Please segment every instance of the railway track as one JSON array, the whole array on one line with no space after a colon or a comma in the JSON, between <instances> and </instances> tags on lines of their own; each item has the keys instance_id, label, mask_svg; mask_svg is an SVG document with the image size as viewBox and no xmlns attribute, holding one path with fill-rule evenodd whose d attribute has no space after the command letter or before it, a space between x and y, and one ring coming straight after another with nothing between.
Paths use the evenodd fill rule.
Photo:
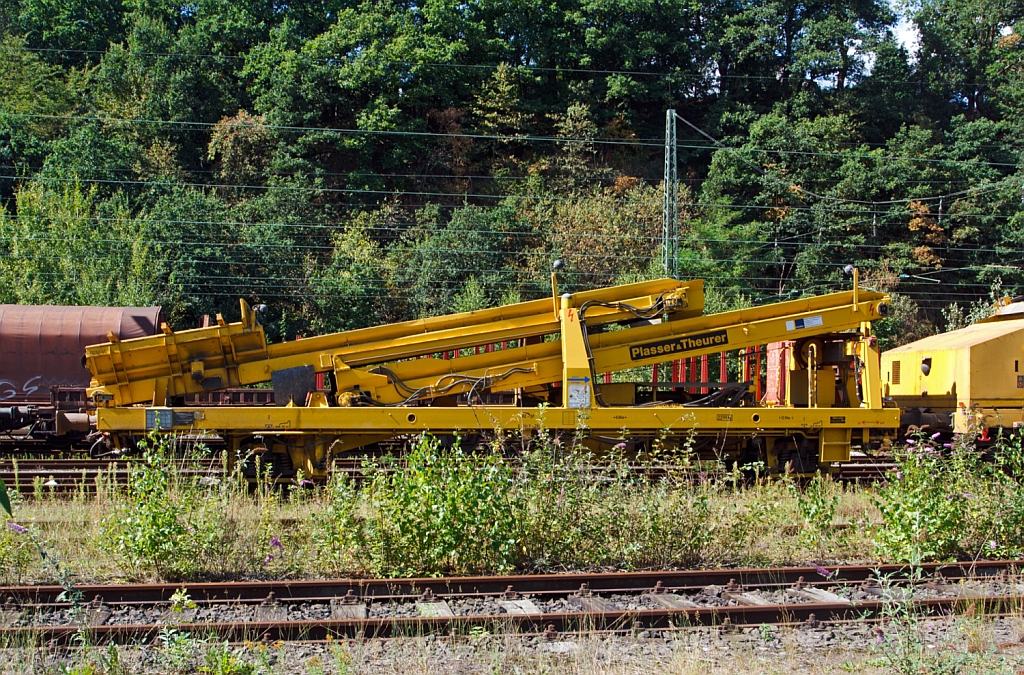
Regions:
<instances>
[{"instance_id":1,"label":"railway track","mask_svg":"<svg viewBox=\"0 0 1024 675\"><path fill-rule=\"evenodd\" d=\"M61 494L96 491L98 483L108 487L126 485L130 468L141 460L129 457L114 459L62 458L0 459L0 478L9 489L28 495L42 492L46 494ZM835 476L839 481L868 483L885 480L886 474L895 469L895 464L887 460L864 460L842 465ZM642 464L632 464L625 467L630 474L647 479L673 478L680 479L689 476L694 480L712 479L721 474L714 472L699 472L687 467L671 465L654 466ZM223 465L218 457L181 460L179 470L182 474L218 479L223 476ZM352 481L360 481L365 475L364 459L360 458L337 458L334 463L334 470L346 473ZM622 477L623 465L611 466L597 462L587 467L596 479L615 480ZM402 465L397 464L380 470L393 471Z\"/></svg>"},{"instance_id":2,"label":"railway track","mask_svg":"<svg viewBox=\"0 0 1024 675\"><path fill-rule=\"evenodd\" d=\"M32 640L71 644L84 630L95 643L146 644L168 628L234 641L283 641L460 633L480 629L542 634L551 639L564 632L666 630L711 626L723 632L750 625L781 624L817 629L832 623L867 622L879 619L894 602L911 603L920 614L967 612L999 615L1021 610L1024 583L1018 575L1024 561L922 565L917 576L900 566L807 567L733 570L406 579L181 584L78 586L84 603L74 606L63 587L0 587L0 640L15 644L30 644Z\"/></svg>"},{"instance_id":3,"label":"railway track","mask_svg":"<svg viewBox=\"0 0 1024 675\"><path fill-rule=\"evenodd\" d=\"M127 485L130 467L141 460L128 458L114 460L81 458L43 459L0 459L0 478L9 489L24 494L33 494L39 491L49 494L55 493L96 492L98 484L108 487ZM204 460L182 460L177 470L183 475L217 478L223 474L221 462L217 459Z\"/></svg>"}]
</instances>

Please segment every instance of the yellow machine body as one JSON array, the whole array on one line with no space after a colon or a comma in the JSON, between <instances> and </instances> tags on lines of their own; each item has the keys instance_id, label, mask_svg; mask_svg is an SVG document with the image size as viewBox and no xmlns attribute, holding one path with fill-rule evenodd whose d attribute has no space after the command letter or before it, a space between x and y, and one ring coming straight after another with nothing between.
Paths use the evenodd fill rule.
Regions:
<instances>
[{"instance_id":1,"label":"yellow machine body","mask_svg":"<svg viewBox=\"0 0 1024 675\"><path fill-rule=\"evenodd\" d=\"M257 317L243 301L241 322L227 323L220 316L215 326L87 347L86 362L94 377L89 395L97 405L97 429L125 438L153 431L188 434L207 433L222 437L233 450L269 453L280 458L281 475L301 469L305 476L324 476L333 456L424 432L451 434L570 432L584 436L593 449L660 438L698 437L698 447L719 458L749 458L756 449L769 466L781 468L796 460L806 470L849 459L851 444L862 443L874 429L896 430L899 412L882 406L877 347L869 323L888 314L886 295L858 290L703 316L703 282L662 279L470 312L268 345ZM682 393L667 383L598 383L598 375L710 354L731 353L783 340L795 341L805 358L792 366L791 382L804 381L804 394L769 406L752 399L753 386L708 382L698 383L705 391L736 392L729 398ZM279 407L208 407L183 405L183 395L272 381ZM329 374L331 391L317 391L309 382L319 372ZM856 382L850 380L853 360L860 364Z\"/></svg>"},{"instance_id":2,"label":"yellow machine body","mask_svg":"<svg viewBox=\"0 0 1024 675\"><path fill-rule=\"evenodd\" d=\"M904 410L925 409L933 415L951 416L950 425L955 432L961 433L970 430L987 430L1000 427L1017 428L1024 426L1024 314L997 313L992 318L955 331L928 337L886 352L882 356L883 393Z\"/></svg>"}]
</instances>

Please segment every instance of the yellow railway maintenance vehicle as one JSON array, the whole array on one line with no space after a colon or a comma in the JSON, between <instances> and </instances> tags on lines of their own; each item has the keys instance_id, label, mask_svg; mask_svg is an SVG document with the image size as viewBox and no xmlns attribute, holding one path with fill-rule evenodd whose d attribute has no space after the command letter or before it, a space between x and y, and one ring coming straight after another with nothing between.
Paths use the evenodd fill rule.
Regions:
<instances>
[{"instance_id":1,"label":"yellow railway maintenance vehicle","mask_svg":"<svg viewBox=\"0 0 1024 675\"><path fill-rule=\"evenodd\" d=\"M696 450L725 459L762 460L772 467L810 471L848 460L853 446L870 442L872 430L897 430L899 410L883 408L877 345L869 323L888 314L888 296L856 288L849 291L704 316L703 282L666 279L560 295L553 275L553 298L268 345L257 314L242 300L240 321L175 332L165 325L159 335L89 346L85 361L94 378L88 395L97 406L97 429L118 440L150 433L217 435L236 453L261 453L279 475L325 476L333 457L422 433L475 435L499 432L580 434L595 451L620 443L639 450L654 439L689 440ZM610 383L604 374L725 352L733 357L780 340L790 344L784 400L756 400L751 377L742 382ZM208 407L183 405L185 395L272 382L278 407ZM314 384L317 373L326 373L329 384L320 390Z\"/></svg>"},{"instance_id":2,"label":"yellow railway maintenance vehicle","mask_svg":"<svg viewBox=\"0 0 1024 675\"><path fill-rule=\"evenodd\" d=\"M883 391L902 411L901 427L928 425L929 429L940 432L962 433L972 431L980 433L983 441L990 439L998 429L1019 429L1024 427L1024 298L1002 299L993 315L968 327L929 337L885 352L882 357Z\"/></svg>"}]
</instances>

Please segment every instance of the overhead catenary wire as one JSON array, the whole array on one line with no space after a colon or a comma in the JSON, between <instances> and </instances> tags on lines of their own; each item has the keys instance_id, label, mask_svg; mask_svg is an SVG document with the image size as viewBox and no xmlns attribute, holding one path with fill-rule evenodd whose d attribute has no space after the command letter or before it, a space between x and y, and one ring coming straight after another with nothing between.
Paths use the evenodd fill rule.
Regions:
<instances>
[{"instance_id":1,"label":"overhead catenary wire","mask_svg":"<svg viewBox=\"0 0 1024 675\"><path fill-rule=\"evenodd\" d=\"M464 180L501 182L506 181L536 181L539 175L498 173L491 175L461 174L374 172L362 170L345 172L325 171L319 168L307 171L262 171L258 174L265 179L294 177L311 179L330 178L404 178L420 180ZM612 169L595 169L590 172L583 172L582 176L588 181L596 183L609 182L613 183L624 178L633 178L653 187L662 180L662 176L648 176L630 173L611 173ZM122 166L98 166L80 163L75 165L74 171L88 170L99 173L120 173L137 174L139 169ZM969 183L969 179L949 177L930 179L902 178L901 184L933 184ZM212 175L224 173L221 169L206 169L177 167L174 173L189 175L193 174ZM0 166L0 170L18 170L26 172L39 172L53 167L6 164ZM833 185L849 181L845 178L830 179L817 178L809 182ZM546 181L556 181L560 178L555 175L542 178ZM697 178L684 178L679 181L699 182ZM581 175L578 169L576 175ZM25 173L25 178L31 174Z\"/></svg>"},{"instance_id":2,"label":"overhead catenary wire","mask_svg":"<svg viewBox=\"0 0 1024 675\"><path fill-rule=\"evenodd\" d=\"M228 259L210 260L185 257L174 257L167 259L177 264L220 265L230 267L264 267L312 269L309 263L268 262L261 260ZM606 259L648 261L658 259L658 255L640 255L588 254L567 251L558 253L561 257L572 260L579 259ZM774 265L781 261L769 258L764 259L733 257L709 257L688 261L692 264L715 264L720 263L762 265ZM482 275L503 274L522 274L528 270L512 268L491 269L478 267L462 268L445 264L445 270L449 272L466 273L477 273ZM920 274L935 274L971 270L975 271L1004 269L1009 270L1011 266L1005 265L973 266L930 270ZM811 260L792 260L787 262L804 267L825 267L841 270L848 263ZM603 277L614 276L606 272L579 270L566 273L573 276L594 276ZM509 251L488 250L460 250L460 253L471 254L477 253L509 256ZM510 255L540 256L546 259L552 256L551 251L539 251L517 252ZM31 256L35 260L65 260L64 256L54 253ZM77 257L77 261L84 262L105 260L104 256L97 255L89 257ZM421 249L414 249L418 253L449 253L449 249ZM203 275L205 279L230 279L236 276ZM216 247L237 249L233 244L221 244ZM292 279L292 277L257 277L261 279ZM988 285L963 282L957 285ZM258 249L266 246L257 245L252 247ZM324 269L330 269L330 265L324 265ZM1024 273L1024 268L1017 271ZM48 241L58 241L54 238Z\"/></svg>"},{"instance_id":3,"label":"overhead catenary wire","mask_svg":"<svg viewBox=\"0 0 1024 675\"><path fill-rule=\"evenodd\" d=\"M308 288L323 279L261 276L238 274L224 276L203 274L196 277L169 281L165 285L172 287L226 288L235 289L244 283L258 283L263 288ZM445 288L462 287L464 280L460 278L442 278L420 276L354 281L351 287L373 290L377 289L393 291L408 285L410 290L417 288ZM543 285L539 280L522 280L522 270L497 270L455 269L449 271L462 273L469 272L487 273L504 272L520 277L509 281L487 278L482 283L486 286L511 286L536 290ZM764 282L797 282L798 278L774 276L703 274L699 277L708 280L730 280ZM50 277L60 279L68 279L65 272L38 271L27 273L28 278ZM577 272L574 277L595 277L612 280L612 276L606 273L594 272ZM832 285L843 287L847 285L843 280L837 278L831 281L823 280L818 283L823 287ZM990 284L965 282L956 287L969 287L990 288ZM931 294L959 294L954 292L932 290ZM749 289L763 294L764 289ZM812 287L804 286L802 290L808 290ZM287 283L271 283L267 282L291 282Z\"/></svg>"},{"instance_id":4,"label":"overhead catenary wire","mask_svg":"<svg viewBox=\"0 0 1024 675\"><path fill-rule=\"evenodd\" d=\"M390 129L367 129L311 126L225 121L213 122L107 117L92 115L56 115L32 113L4 113L5 118L46 119L71 122L88 122L161 125L165 126L188 127L198 130L210 129L216 127L234 127L263 129L293 133L332 133L340 135L352 135L439 138L461 138L481 140L605 145L660 148L664 147L663 141L654 142L654 139L586 138L528 135L494 135L470 133L437 132ZM738 147L712 143L699 145L677 144L680 148L700 150L718 149L736 152L741 151L771 154L828 157L847 159L862 159L878 161L899 161L978 166L995 166L1019 168L1020 162L998 162L969 159L937 158L864 154L759 148L746 146Z\"/></svg>"},{"instance_id":5,"label":"overhead catenary wire","mask_svg":"<svg viewBox=\"0 0 1024 675\"><path fill-rule=\"evenodd\" d=\"M779 75L727 74L716 72L687 73L678 71L661 71L630 69L579 68L567 66L541 66L529 64L502 62L490 64L475 64L428 61L387 61L375 59L358 58L353 60L346 60L345 65L431 67L478 70L496 70L502 65L510 66L513 70L533 72L554 72L655 77L667 79L713 80L759 80L779 82ZM244 54L229 54L144 51L129 49L122 52L125 56L153 56L167 58L189 58L243 60L249 57L251 52ZM95 50L47 47L7 46L6 49L36 53L59 53L105 55L110 50ZM896 79L867 76L864 80L876 83L921 85L925 82L924 78L910 79ZM950 82L949 86L989 86L983 83Z\"/></svg>"},{"instance_id":6,"label":"overhead catenary wire","mask_svg":"<svg viewBox=\"0 0 1024 675\"><path fill-rule=\"evenodd\" d=\"M282 222L278 221L220 220L198 220L140 217L110 217L86 215L62 215L52 216L8 214L0 214L0 219L69 223L85 221L100 223L113 222L170 225L200 225L224 227L289 228L307 230L327 230L331 232L383 232L397 237L406 234L485 234L497 237L555 238L570 237L580 239L647 241L660 242L660 234L639 234L621 235L591 232L532 231L460 228L448 231L443 223L436 228L414 221L409 221L398 226L375 226L359 224L325 225L316 221ZM899 243L873 244L865 242L805 241L793 241L797 239L816 236L816 232L802 232L766 240L735 238L712 238L700 233L689 232L683 234L694 239L683 239L683 243L753 244L762 247L770 247L780 243L786 246L801 246L821 248L891 249ZM934 250L945 252L965 252L994 253L1002 255L1013 254L1019 250L1009 246L1000 248L947 245L933 245ZM161 239L152 241L188 244L209 242L205 239L173 240ZM46 239L45 235L34 234L18 240ZM96 241L125 243L123 239L101 239ZM871 221L843 222L846 227ZM0 241L16 241L12 236ZM64 240L55 235L53 241ZM329 245L314 248L330 249ZM652 230L658 226L651 224Z\"/></svg>"},{"instance_id":7,"label":"overhead catenary wire","mask_svg":"<svg viewBox=\"0 0 1024 675\"><path fill-rule=\"evenodd\" d=\"M257 250L265 248L292 248L314 250L333 251L333 245L296 244L292 242L256 242L214 241L207 239L134 238L130 239L95 237L83 243L138 244L192 247L227 248L235 250ZM659 256L653 251L649 254L588 253L564 250L558 254L575 259L599 259L654 260ZM544 246L533 250L510 251L505 249L458 249L461 254L476 254L550 257L553 253ZM998 253L1002 255L1024 255L1024 249L1003 248L997 249L974 247L936 246L932 249L939 253ZM690 264L723 262L736 263L773 264L780 262L778 258L747 258L734 256L726 257L707 256L690 260ZM20 243L33 242L56 243L67 242L63 234L33 234L25 237L0 237L0 243ZM836 242L791 242L787 245L803 246L815 249L826 248L841 248L850 249L863 248L857 244ZM276 262L250 262L238 260L216 260L204 261L190 258L190 262L204 262L220 264L252 264L282 266L308 266ZM450 253L450 248L434 248L413 244L406 248L389 250L422 253ZM793 259L794 264L842 268L848 263ZM772 247L773 241L746 240L746 243L756 244L758 248ZM543 235L538 233L530 236L558 239L558 234ZM713 241L731 244L744 242L725 239ZM928 273L939 273L952 271L946 267ZM657 237L649 236L635 239L656 241ZM500 236L511 233L480 231ZM879 245L873 248L888 249L892 247ZM53 254L45 257L60 258ZM625 235L622 239L633 240ZM590 237L581 235L585 239Z\"/></svg>"},{"instance_id":8,"label":"overhead catenary wire","mask_svg":"<svg viewBox=\"0 0 1024 675\"><path fill-rule=\"evenodd\" d=\"M571 197L559 197L530 194L504 194L437 192L427 191L399 191L383 189L345 188L318 186L247 185L210 183L165 182L134 180L101 179L76 177L0 175L0 179L7 179L39 182L82 183L145 186L153 188L184 188L252 190L362 195L430 197L440 197L487 200L514 200L544 202L579 202L593 199L593 195L583 195ZM805 212L822 213L821 209L812 206L722 203L705 202L680 202L679 206L686 208L714 208ZM830 213L841 212L856 214L892 215L893 211L864 209L873 202L853 202L845 209L830 205ZM955 213L946 216L1005 219L1017 216L986 213ZM628 203L627 198L611 199L615 203ZM910 199L905 202L922 201L923 197L919 199ZM918 215L908 210L906 215ZM896 205L904 202L892 202Z\"/></svg>"},{"instance_id":9,"label":"overhead catenary wire","mask_svg":"<svg viewBox=\"0 0 1024 675\"><path fill-rule=\"evenodd\" d=\"M154 218L148 216L128 217L109 217L88 215L52 216L6 214L0 213L0 219L59 222L120 222L145 224L231 226L269 228L325 229L332 231L382 232L397 236L408 234L442 234L449 230L441 223L439 229L414 221L388 226L378 226L359 224L324 225L319 221L304 221L290 222L237 220L233 219L215 220L197 220ZM808 231L770 239L714 238L705 236L703 232L686 232L686 236L696 238L683 243L755 244L759 247L769 247L782 243L786 246L803 246L819 248L891 249L899 243L873 244L865 242L793 241L800 238L813 237L817 233ZM459 234L487 234L497 237L549 237L557 239L569 236L582 239L617 239L658 242L661 238L659 234L636 234L620 235L590 232L571 232L552 231L476 229L459 227L455 232ZM1014 247L991 248L985 247L967 247L946 244L933 246L934 250L946 252L984 252L1004 255L1015 253ZM871 220L844 222L844 227L871 222ZM201 243L207 240L196 239L178 243ZM104 239L100 241L121 243L122 239Z\"/></svg>"}]
</instances>

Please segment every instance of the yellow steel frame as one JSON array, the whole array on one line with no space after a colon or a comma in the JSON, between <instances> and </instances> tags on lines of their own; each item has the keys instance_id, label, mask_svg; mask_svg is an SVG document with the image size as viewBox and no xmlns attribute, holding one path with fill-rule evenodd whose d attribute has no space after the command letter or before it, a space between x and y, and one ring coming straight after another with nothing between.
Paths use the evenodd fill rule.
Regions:
<instances>
[{"instance_id":1,"label":"yellow steel frame","mask_svg":"<svg viewBox=\"0 0 1024 675\"><path fill-rule=\"evenodd\" d=\"M615 435L623 431L683 432L695 428L705 431L741 432L770 430L785 435L797 433L814 435L823 428L856 429L893 428L898 421L898 411L889 409L851 408L812 409L804 408L696 408L666 405L657 407L574 409L540 407L490 406L372 408L228 407L147 408L138 407L102 409L97 429L108 432L141 431L149 429L180 432L276 432L329 433L337 436L379 434L387 436L413 434L427 431L445 433L550 429L555 430L584 429L594 434Z\"/></svg>"},{"instance_id":2,"label":"yellow steel frame","mask_svg":"<svg viewBox=\"0 0 1024 675\"><path fill-rule=\"evenodd\" d=\"M561 408L496 406L457 407L351 408L113 408L99 410L98 429L110 433L141 433L145 430L192 435L206 432L224 436L237 444L255 437L263 438L276 437L287 445L281 448L292 454L292 463L310 477L324 476L329 467L330 457L390 438L427 432L463 434L495 431L529 433L544 429L566 432L580 432L590 437L622 438L624 431L637 436L662 435L667 438L678 437L695 430L701 435L740 438L758 434L767 438L802 436L819 440L822 463L848 461L851 432L895 428L898 424L898 410L861 408L834 409L779 408L693 408L678 406L578 410ZM835 432L840 432L846 443L837 455L829 446Z\"/></svg>"},{"instance_id":3,"label":"yellow steel frame","mask_svg":"<svg viewBox=\"0 0 1024 675\"><path fill-rule=\"evenodd\" d=\"M870 333L870 322L887 314L887 296L860 289L702 317L704 291L701 281L679 282L668 279L560 296L556 316L550 299L267 346L261 326L243 302L243 321L207 328L88 347L86 360L95 377L91 394L102 405L97 412L97 429L119 435L157 431L220 434L237 446L252 437L274 438L309 475L323 474L330 455L396 436L425 432L468 433L496 430L584 430L593 437L619 437L626 428L632 434L677 436L688 431L722 436L779 438L798 435L818 442L821 462L848 460L851 438L866 438L871 430L898 428L899 410L882 408L878 349ZM862 361L862 399L847 407L818 406L814 389L820 376L809 377L808 406L686 407L679 405L602 407L595 396L594 374L777 342L837 334ZM308 403L283 407L174 407L167 405L174 396L218 387L267 381L275 371L307 365L321 372L333 371L339 392L335 403L315 394ZM423 390L425 400L439 396L438 379L455 374L472 378L490 377L490 391L531 390L557 395L562 406L400 405L408 388ZM590 335L584 329L611 323L627 324L636 317L615 302L645 308L662 299L668 319ZM415 357L510 340L524 341L521 346L449 360ZM375 407L346 407L361 399L346 394L356 390L377 402ZM445 395L464 393L472 384L445 389ZM387 364L387 373L370 371L375 364ZM581 306L592 301L605 304L589 305L581 321ZM126 407L143 401L147 407Z\"/></svg>"}]
</instances>

